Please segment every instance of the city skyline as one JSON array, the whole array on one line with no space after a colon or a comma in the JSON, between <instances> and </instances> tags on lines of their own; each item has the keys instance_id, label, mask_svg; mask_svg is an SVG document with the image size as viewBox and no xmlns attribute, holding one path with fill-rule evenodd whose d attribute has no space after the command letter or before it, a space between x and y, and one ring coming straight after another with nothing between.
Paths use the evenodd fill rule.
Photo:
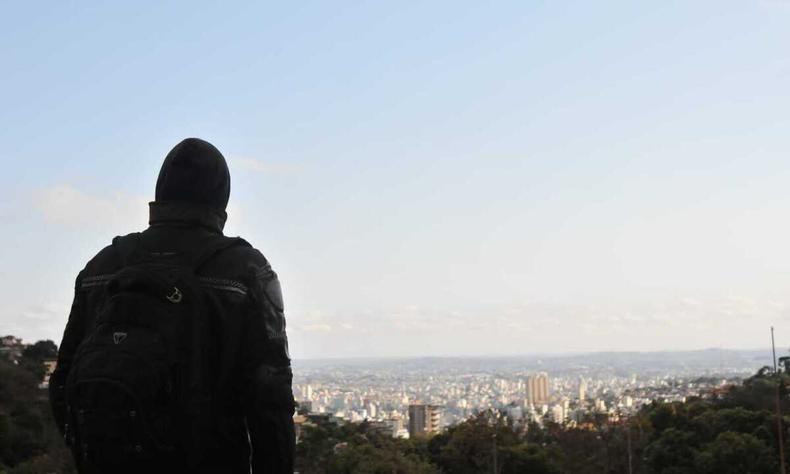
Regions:
<instances>
[{"instance_id":1,"label":"city skyline","mask_svg":"<svg viewBox=\"0 0 790 474\"><path fill-rule=\"evenodd\" d=\"M486 410L495 410L506 415L517 424L553 422L569 428L584 426L593 414L605 415L613 422L635 415L644 406L656 402L665 403L684 402L692 397L706 397L727 391L770 363L770 354L743 352L719 354L714 351L701 351L697 353L671 356L656 354L625 358L604 355L559 357L551 359L525 358L493 359L473 358L459 360L430 358L421 360L346 363L341 361L328 361L315 365L294 364L294 396L303 413L325 416L337 423L369 421L394 437L413 437L443 430Z\"/></svg>"},{"instance_id":2,"label":"city skyline","mask_svg":"<svg viewBox=\"0 0 790 474\"><path fill-rule=\"evenodd\" d=\"M770 325L777 328L777 347L790 346L790 195L788 59L790 3L769 1L632 4L625 2L503 2L496 5L456 2L390 6L361 3L280 5L242 4L233 9L216 5L52 5L43 13L35 4L10 4L0 21L1 94L0 215L9 230L0 235L0 334L60 342L77 273L113 237L145 228L158 168L169 148L188 135L208 139L225 154L233 177L227 233L246 237L266 255L281 278L291 354L297 360L346 357L400 357L768 347Z\"/></svg>"}]
</instances>

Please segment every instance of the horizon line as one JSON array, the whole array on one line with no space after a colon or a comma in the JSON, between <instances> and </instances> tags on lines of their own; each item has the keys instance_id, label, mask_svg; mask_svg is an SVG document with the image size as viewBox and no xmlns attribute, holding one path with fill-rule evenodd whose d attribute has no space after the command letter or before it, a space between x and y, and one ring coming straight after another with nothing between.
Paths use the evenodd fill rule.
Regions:
<instances>
[{"instance_id":1,"label":"horizon line","mask_svg":"<svg viewBox=\"0 0 790 474\"><path fill-rule=\"evenodd\" d=\"M638 350L601 350L558 352L548 353L544 352L504 354L467 354L445 355L385 355L363 356L339 356L292 358L291 361L320 361L343 360L374 360L437 359L492 358L549 357L567 357L604 354L648 354L671 353L690 353L712 351L737 352L767 352L766 357L770 358L770 348L738 348L709 347L697 349Z\"/></svg>"}]
</instances>

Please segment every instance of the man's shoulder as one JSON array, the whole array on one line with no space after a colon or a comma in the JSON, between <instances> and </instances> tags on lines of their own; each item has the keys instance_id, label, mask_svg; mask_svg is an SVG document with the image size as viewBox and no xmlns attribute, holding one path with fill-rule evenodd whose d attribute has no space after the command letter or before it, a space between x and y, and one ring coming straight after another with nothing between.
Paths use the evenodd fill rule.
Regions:
<instances>
[{"instance_id":1,"label":"man's shoulder","mask_svg":"<svg viewBox=\"0 0 790 474\"><path fill-rule=\"evenodd\" d=\"M269 275L274 273L268 260L261 252L251 244L245 240L241 239L235 244L219 252L207 262L201 273L212 274L247 280L258 278Z\"/></svg>"},{"instance_id":2,"label":"man's shoulder","mask_svg":"<svg viewBox=\"0 0 790 474\"><path fill-rule=\"evenodd\" d=\"M256 248L244 239L238 239L226 248L219 251L209 259L201 269L199 273L211 276L243 280L266 279L277 278L267 258ZM112 274L121 268L121 254L124 243L134 239L136 234L132 233L114 238L112 243L106 246L90 259L81 273L82 277L93 277ZM229 240L230 238L222 237Z\"/></svg>"},{"instance_id":3,"label":"man's shoulder","mask_svg":"<svg viewBox=\"0 0 790 474\"><path fill-rule=\"evenodd\" d=\"M112 243L108 244L97 253L87 262L82 272L82 276L98 276L106 274L110 274L118 270L121 265L118 249L114 246L115 238ZM131 233L124 238L132 235ZM116 239L121 238L116 236Z\"/></svg>"}]
</instances>

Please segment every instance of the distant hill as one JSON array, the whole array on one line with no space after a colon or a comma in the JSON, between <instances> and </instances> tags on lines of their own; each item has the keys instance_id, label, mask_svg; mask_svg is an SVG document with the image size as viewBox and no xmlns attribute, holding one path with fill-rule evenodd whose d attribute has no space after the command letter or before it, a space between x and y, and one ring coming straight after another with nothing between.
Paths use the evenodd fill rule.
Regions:
<instances>
[{"instance_id":1,"label":"distant hill","mask_svg":"<svg viewBox=\"0 0 790 474\"><path fill-rule=\"evenodd\" d=\"M570 372L604 368L614 371L648 373L682 372L695 373L738 372L753 373L762 366L772 364L770 352L759 350L704 349L691 351L633 352L601 352L561 355L486 356L452 357L304 359L295 359L293 365L295 370L334 367L401 370L431 370L457 372L489 371L493 369L510 371L533 370L551 370L555 372Z\"/></svg>"}]
</instances>

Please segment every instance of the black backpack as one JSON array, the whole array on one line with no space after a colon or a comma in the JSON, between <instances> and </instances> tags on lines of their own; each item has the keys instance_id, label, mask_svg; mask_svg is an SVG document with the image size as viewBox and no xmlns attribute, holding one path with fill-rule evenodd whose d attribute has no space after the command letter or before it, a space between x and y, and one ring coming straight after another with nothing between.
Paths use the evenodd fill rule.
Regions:
<instances>
[{"instance_id":1,"label":"black backpack","mask_svg":"<svg viewBox=\"0 0 790 474\"><path fill-rule=\"evenodd\" d=\"M186 472L192 466L200 463L200 455L212 418L212 396L216 376L212 359L214 346L205 293L196 272L206 261L222 249L245 243L241 238L214 237L197 252L181 254L177 253L144 252L139 245L139 233L112 241L121 256L122 268L107 282L105 303L99 311L95 324L77 350L66 382L67 424L66 436L81 472L110 472L139 471L155 465L157 473L165 468Z\"/></svg>"}]
</instances>

